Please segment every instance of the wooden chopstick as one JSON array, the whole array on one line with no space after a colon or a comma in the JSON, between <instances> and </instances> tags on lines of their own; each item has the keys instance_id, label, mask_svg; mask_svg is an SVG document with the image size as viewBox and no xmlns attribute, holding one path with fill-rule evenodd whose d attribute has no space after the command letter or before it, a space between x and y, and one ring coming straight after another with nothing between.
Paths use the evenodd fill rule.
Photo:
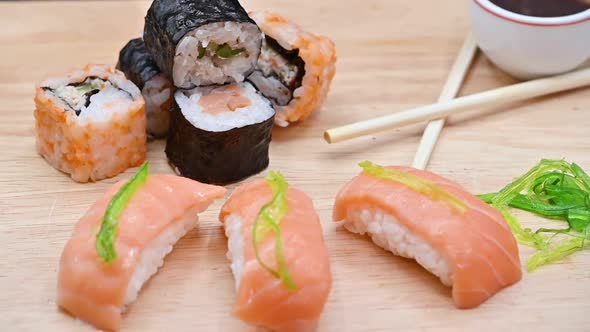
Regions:
<instances>
[{"instance_id":1,"label":"wooden chopstick","mask_svg":"<svg viewBox=\"0 0 590 332\"><path fill-rule=\"evenodd\" d=\"M533 80L458 98L450 101L429 105L355 123L331 129L324 132L324 139L329 143L335 143L382 131L420 122L427 121L465 112L471 109L494 106L507 103L520 101L590 85L590 68L588 68L550 77Z\"/></svg>"},{"instance_id":2,"label":"wooden chopstick","mask_svg":"<svg viewBox=\"0 0 590 332\"><path fill-rule=\"evenodd\" d=\"M458 93L463 83L465 77L477 52L477 45L472 34L470 32L465 39L464 43L454 63L438 100L439 103L454 99ZM413 162L413 167L419 169L426 169L441 132L445 124L445 118L429 122L424 132Z\"/></svg>"}]
</instances>

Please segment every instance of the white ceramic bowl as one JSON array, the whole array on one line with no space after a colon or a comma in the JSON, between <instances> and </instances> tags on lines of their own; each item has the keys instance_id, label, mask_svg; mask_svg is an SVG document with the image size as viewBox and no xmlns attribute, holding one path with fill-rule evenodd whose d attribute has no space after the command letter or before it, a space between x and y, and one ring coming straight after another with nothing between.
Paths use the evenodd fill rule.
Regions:
<instances>
[{"instance_id":1,"label":"white ceramic bowl","mask_svg":"<svg viewBox=\"0 0 590 332\"><path fill-rule=\"evenodd\" d=\"M519 79L530 79L562 73L575 69L590 59L590 9L573 15L547 18L526 16L514 13L497 6L488 0L469 0L469 12L471 17L473 33L478 45L492 62L502 70Z\"/></svg>"}]
</instances>

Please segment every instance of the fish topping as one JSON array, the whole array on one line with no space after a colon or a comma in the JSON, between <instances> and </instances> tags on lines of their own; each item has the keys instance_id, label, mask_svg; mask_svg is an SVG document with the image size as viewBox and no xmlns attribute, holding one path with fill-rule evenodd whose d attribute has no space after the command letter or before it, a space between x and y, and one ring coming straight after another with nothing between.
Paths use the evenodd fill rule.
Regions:
<instances>
[{"instance_id":1,"label":"fish topping","mask_svg":"<svg viewBox=\"0 0 590 332\"><path fill-rule=\"evenodd\" d=\"M463 213L468 209L465 203L453 195L442 188L417 176L402 171L396 170L388 169L378 165L374 164L369 161L365 161L358 164L363 168L364 172L374 177L396 182L406 186L436 201L442 201L446 203L454 210Z\"/></svg>"}]
</instances>

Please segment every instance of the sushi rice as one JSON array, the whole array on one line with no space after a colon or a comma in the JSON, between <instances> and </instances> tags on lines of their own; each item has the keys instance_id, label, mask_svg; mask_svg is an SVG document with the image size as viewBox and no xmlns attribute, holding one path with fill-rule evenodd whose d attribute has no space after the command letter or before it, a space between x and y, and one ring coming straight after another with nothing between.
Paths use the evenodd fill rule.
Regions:
<instances>
[{"instance_id":1,"label":"sushi rice","mask_svg":"<svg viewBox=\"0 0 590 332\"><path fill-rule=\"evenodd\" d=\"M197 226L199 218L195 216L203 209L199 207L195 207L186 212L184 216L155 238L143 251L138 265L131 278L127 289L124 303L123 312L125 311L128 305L135 301L143 285L163 266L165 257L172 251L175 244L191 230Z\"/></svg>"},{"instance_id":2,"label":"sushi rice","mask_svg":"<svg viewBox=\"0 0 590 332\"><path fill-rule=\"evenodd\" d=\"M147 81L142 90L142 94L144 97L146 106L147 126L147 133L155 137L164 137L168 131L170 120L170 111L173 102L172 99L174 92L174 88L162 73Z\"/></svg>"},{"instance_id":3,"label":"sushi rice","mask_svg":"<svg viewBox=\"0 0 590 332\"><path fill-rule=\"evenodd\" d=\"M232 82L242 82L247 75L252 71L259 55L262 36L257 26L250 23L224 22L217 22L208 24L190 32L179 42L174 60L173 76L175 85L182 88L215 84L222 84ZM245 49L241 53L226 59L213 54L199 55L199 46L206 48L212 43L219 45L227 44L232 50Z\"/></svg>"},{"instance_id":4,"label":"sushi rice","mask_svg":"<svg viewBox=\"0 0 590 332\"><path fill-rule=\"evenodd\" d=\"M396 255L410 259L415 259L417 263L431 273L437 276L445 286L451 287L453 275L448 263L430 244L425 241L418 235L411 232L407 227L402 224L392 215L378 208L367 205L362 206L352 206L348 207L347 212L346 222L343 226L349 231L361 235L368 234L376 245L391 252Z\"/></svg>"},{"instance_id":5,"label":"sushi rice","mask_svg":"<svg viewBox=\"0 0 590 332\"><path fill-rule=\"evenodd\" d=\"M252 85L247 82L243 82L236 85L244 97L249 100L251 104L246 107L238 108L233 111L228 110L219 114L211 114L202 109L199 102L204 95L208 95L217 90L226 88L223 86L212 86L183 91L176 91L175 98L177 103L186 119L193 125L198 128L209 131L216 132L226 131L234 128L238 128L253 124L262 122L273 116L274 112L269 101L260 95Z\"/></svg>"}]
</instances>

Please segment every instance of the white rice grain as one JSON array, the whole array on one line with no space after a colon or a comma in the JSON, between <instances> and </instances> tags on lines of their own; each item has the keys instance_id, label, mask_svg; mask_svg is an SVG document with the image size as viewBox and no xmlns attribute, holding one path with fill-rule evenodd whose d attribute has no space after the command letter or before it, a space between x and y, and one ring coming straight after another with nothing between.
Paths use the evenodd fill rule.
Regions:
<instances>
[{"instance_id":1,"label":"white rice grain","mask_svg":"<svg viewBox=\"0 0 590 332\"><path fill-rule=\"evenodd\" d=\"M184 91L176 91L175 98L185 118L194 126L201 129L214 132L219 132L263 122L272 117L274 112L270 102L265 98L261 96L251 84L247 82L238 84L244 97L248 98L252 104L247 107L238 108L234 111L230 111L215 115L204 112L200 107L199 102L202 96L207 94L220 87L212 87L196 88L192 90Z\"/></svg>"},{"instance_id":2,"label":"white rice grain","mask_svg":"<svg viewBox=\"0 0 590 332\"><path fill-rule=\"evenodd\" d=\"M226 255L231 262L231 270L234 277L235 285L235 290L239 289L242 272L244 268L244 243L242 231L242 221L239 214L231 214L224 220L225 233L228 239L228 251Z\"/></svg>"},{"instance_id":3,"label":"white rice grain","mask_svg":"<svg viewBox=\"0 0 590 332\"><path fill-rule=\"evenodd\" d=\"M224 22L218 22L205 25L186 34L178 44L174 60L173 77L176 86L182 88L243 81L246 75L250 73L256 62L260 52L260 47L262 40L262 35L257 26L250 23ZM219 45L228 44L232 49L245 48L245 52L227 59L206 56L200 59L198 48L199 43L205 47L212 41Z\"/></svg>"},{"instance_id":4,"label":"white rice grain","mask_svg":"<svg viewBox=\"0 0 590 332\"><path fill-rule=\"evenodd\" d=\"M165 257L171 252L175 243L184 236L187 232L196 227L198 220L199 207L195 207L187 212L184 216L173 225L161 233L157 238L153 240L149 247L145 248L141 255L140 261L128 285L124 305L127 306L133 302L137 297L139 292L143 286L153 275L157 273L158 269L163 266Z\"/></svg>"},{"instance_id":5,"label":"white rice grain","mask_svg":"<svg viewBox=\"0 0 590 332\"><path fill-rule=\"evenodd\" d=\"M372 238L373 242L382 248L391 252L396 255L411 259L415 259L417 263L433 274L439 277L442 283L447 286L452 286L453 280L453 275L448 263L430 244L425 241L418 235L413 233L393 216L380 209L366 205L364 206L352 206L347 209L347 216L344 227L350 231L362 235L367 234Z\"/></svg>"}]
</instances>

